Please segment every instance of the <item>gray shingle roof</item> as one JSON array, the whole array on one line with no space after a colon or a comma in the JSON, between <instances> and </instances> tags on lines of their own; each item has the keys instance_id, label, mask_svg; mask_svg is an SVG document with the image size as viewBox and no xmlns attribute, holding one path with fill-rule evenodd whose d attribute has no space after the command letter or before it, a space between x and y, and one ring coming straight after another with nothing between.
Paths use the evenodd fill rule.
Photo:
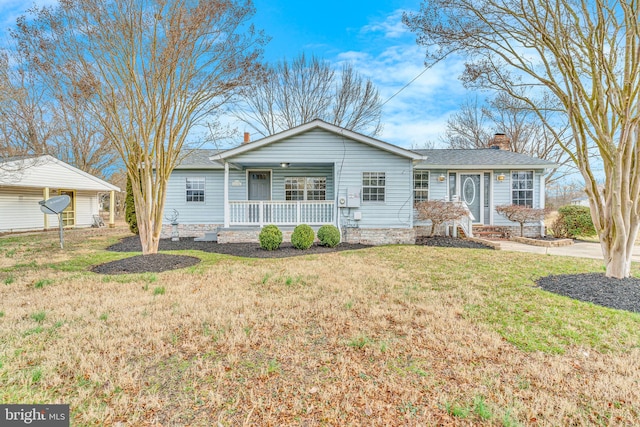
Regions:
<instances>
[{"instance_id":1,"label":"gray shingle roof","mask_svg":"<svg viewBox=\"0 0 640 427\"><path fill-rule=\"evenodd\" d=\"M497 168L501 167L520 168L551 168L557 166L555 163L512 151L493 149L488 148L486 149L415 149L414 151L428 158L424 161L418 163L418 166L425 167L437 166L440 167L457 167L469 169L472 168Z\"/></svg>"},{"instance_id":2,"label":"gray shingle roof","mask_svg":"<svg viewBox=\"0 0 640 427\"><path fill-rule=\"evenodd\" d=\"M179 169L216 169L221 168L220 164L211 161L208 158L224 150L212 149L196 149L188 152L176 168Z\"/></svg>"},{"instance_id":3,"label":"gray shingle roof","mask_svg":"<svg viewBox=\"0 0 640 427\"><path fill-rule=\"evenodd\" d=\"M427 157L426 161L418 162L418 167L433 167L469 169L522 168L554 168L556 164L549 161L536 158L523 154L510 151L493 149L415 149L414 152ZM220 169L221 165L208 159L208 158L226 150L210 149L197 149L189 152L176 168L179 169Z\"/></svg>"}]
</instances>

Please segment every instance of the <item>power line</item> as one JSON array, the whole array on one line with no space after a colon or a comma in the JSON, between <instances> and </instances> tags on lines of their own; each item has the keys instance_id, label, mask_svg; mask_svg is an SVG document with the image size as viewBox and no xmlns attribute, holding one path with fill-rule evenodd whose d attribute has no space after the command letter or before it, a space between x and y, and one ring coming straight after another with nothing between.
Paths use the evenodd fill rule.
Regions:
<instances>
[{"instance_id":1,"label":"power line","mask_svg":"<svg viewBox=\"0 0 640 427\"><path fill-rule=\"evenodd\" d=\"M383 106L393 98L409 86L420 77L428 70L432 67L428 66L423 70L415 77L401 88L397 91L381 104L381 108Z\"/></svg>"}]
</instances>

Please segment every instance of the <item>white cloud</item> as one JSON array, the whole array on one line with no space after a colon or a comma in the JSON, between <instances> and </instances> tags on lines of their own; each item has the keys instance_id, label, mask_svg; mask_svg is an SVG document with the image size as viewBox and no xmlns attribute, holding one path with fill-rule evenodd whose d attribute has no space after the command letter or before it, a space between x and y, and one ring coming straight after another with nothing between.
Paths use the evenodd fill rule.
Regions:
<instances>
[{"instance_id":1,"label":"white cloud","mask_svg":"<svg viewBox=\"0 0 640 427\"><path fill-rule=\"evenodd\" d=\"M418 147L430 142L438 144L446 128L446 122L451 113L457 110L468 93L458 78L464 68L464 61L460 58L452 57L426 70L424 64L424 49L416 44L413 35L402 25L400 12L396 12L381 22L369 24L362 29L362 33L372 37L371 48L364 51L349 51L340 53L336 57L337 62L351 62L357 71L375 83L385 104L383 108L384 131L379 137L384 140L405 147ZM375 38L375 32L384 32L385 39Z\"/></svg>"},{"instance_id":2,"label":"white cloud","mask_svg":"<svg viewBox=\"0 0 640 427\"><path fill-rule=\"evenodd\" d=\"M403 10L397 10L388 16L381 22L376 22L365 26L361 29L360 33L364 35L368 35L371 33L382 33L385 38L390 38L390 39L403 37L409 34L411 34L407 27L403 24L401 18L402 18Z\"/></svg>"}]
</instances>

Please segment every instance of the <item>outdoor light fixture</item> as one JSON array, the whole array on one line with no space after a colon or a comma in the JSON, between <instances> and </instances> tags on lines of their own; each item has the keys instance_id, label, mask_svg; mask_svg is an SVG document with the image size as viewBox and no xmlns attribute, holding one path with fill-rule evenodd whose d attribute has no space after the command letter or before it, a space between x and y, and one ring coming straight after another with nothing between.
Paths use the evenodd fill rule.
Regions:
<instances>
[{"instance_id":1,"label":"outdoor light fixture","mask_svg":"<svg viewBox=\"0 0 640 427\"><path fill-rule=\"evenodd\" d=\"M502 174L497 175L496 180L502 182L500 181L504 181L505 177L505 175L501 173Z\"/></svg>"},{"instance_id":2,"label":"outdoor light fixture","mask_svg":"<svg viewBox=\"0 0 640 427\"><path fill-rule=\"evenodd\" d=\"M282 162L281 164L280 162L280 166L283 168L288 168L290 164L286 162Z\"/></svg>"},{"instance_id":3,"label":"outdoor light fixture","mask_svg":"<svg viewBox=\"0 0 640 427\"><path fill-rule=\"evenodd\" d=\"M440 182L444 182L446 178L445 175L441 174L438 178L439 183Z\"/></svg>"}]
</instances>

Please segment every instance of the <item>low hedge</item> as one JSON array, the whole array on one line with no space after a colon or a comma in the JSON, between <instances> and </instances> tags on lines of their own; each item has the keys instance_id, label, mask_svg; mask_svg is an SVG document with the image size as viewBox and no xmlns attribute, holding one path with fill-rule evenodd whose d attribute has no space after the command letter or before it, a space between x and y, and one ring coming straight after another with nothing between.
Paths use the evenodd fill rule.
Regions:
<instances>
[{"instance_id":1,"label":"low hedge","mask_svg":"<svg viewBox=\"0 0 640 427\"><path fill-rule=\"evenodd\" d=\"M275 225L266 225L261 231L259 235L259 239L261 248L271 251L279 248L283 240L283 235L280 229Z\"/></svg>"},{"instance_id":2,"label":"low hedge","mask_svg":"<svg viewBox=\"0 0 640 427\"><path fill-rule=\"evenodd\" d=\"M333 248L340 243L340 233L337 227L328 224L320 227L318 231L317 236L319 240L321 245Z\"/></svg>"},{"instance_id":3,"label":"low hedge","mask_svg":"<svg viewBox=\"0 0 640 427\"><path fill-rule=\"evenodd\" d=\"M293 246L298 249L305 250L311 247L315 238L315 234L313 230L309 225L305 224L301 224L296 226L291 236L291 242Z\"/></svg>"}]
</instances>

